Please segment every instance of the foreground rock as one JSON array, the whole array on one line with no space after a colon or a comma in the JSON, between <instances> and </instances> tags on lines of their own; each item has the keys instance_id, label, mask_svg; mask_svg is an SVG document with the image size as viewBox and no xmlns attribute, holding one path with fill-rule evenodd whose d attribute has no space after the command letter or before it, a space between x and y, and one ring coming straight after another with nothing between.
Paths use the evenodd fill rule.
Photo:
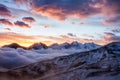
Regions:
<instances>
[{"instance_id":1,"label":"foreground rock","mask_svg":"<svg viewBox=\"0 0 120 80\"><path fill-rule=\"evenodd\" d=\"M114 42L116 43L112 43L98 49L93 50L91 51L79 53L74 54L67 56L58 57L51 60L48 60L31 64L21 67L15 69L7 70L4 71L4 70L0 72L0 80L120 80L120 42Z\"/></svg>"}]
</instances>

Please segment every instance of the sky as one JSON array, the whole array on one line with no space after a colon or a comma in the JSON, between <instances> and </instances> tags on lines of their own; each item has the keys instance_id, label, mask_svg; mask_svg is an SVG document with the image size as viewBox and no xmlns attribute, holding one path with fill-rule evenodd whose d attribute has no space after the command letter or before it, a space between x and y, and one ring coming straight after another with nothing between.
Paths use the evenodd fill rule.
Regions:
<instances>
[{"instance_id":1,"label":"sky","mask_svg":"<svg viewBox=\"0 0 120 80\"><path fill-rule=\"evenodd\" d=\"M119 6L120 4L120 0L0 0L0 46L1 46L12 43L17 43L23 46L27 47L35 43L41 42L47 44L45 45L50 45L54 43L58 43L58 44L66 42L70 43L74 41L77 41L83 43L93 42L97 44L104 45L108 43L113 42L120 41L120 10Z\"/></svg>"}]
</instances>

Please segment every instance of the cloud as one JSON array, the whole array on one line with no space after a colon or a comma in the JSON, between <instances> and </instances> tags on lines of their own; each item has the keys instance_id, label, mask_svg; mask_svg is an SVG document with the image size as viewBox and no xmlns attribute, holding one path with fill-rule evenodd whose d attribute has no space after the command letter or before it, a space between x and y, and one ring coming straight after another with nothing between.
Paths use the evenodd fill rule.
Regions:
<instances>
[{"instance_id":1,"label":"cloud","mask_svg":"<svg viewBox=\"0 0 120 80\"><path fill-rule=\"evenodd\" d=\"M31 22L35 22L35 19L31 17L23 17L22 20L26 22L33 23Z\"/></svg>"},{"instance_id":2,"label":"cloud","mask_svg":"<svg viewBox=\"0 0 120 80\"><path fill-rule=\"evenodd\" d=\"M9 11L8 7L4 6L6 5L0 4L0 15L2 16L11 17L12 16L10 10Z\"/></svg>"},{"instance_id":3,"label":"cloud","mask_svg":"<svg viewBox=\"0 0 120 80\"><path fill-rule=\"evenodd\" d=\"M32 2L31 6L33 10L33 11L37 13L45 16L47 15L48 17L60 20L64 20L70 16L75 17L77 17L84 18L97 13L99 12L98 10L91 7L90 7L88 3L89 3L89 0L83 0L85 1L81 0L83 1L79 0L76 1L72 0L60 0L58 1L54 0L50 1L48 0L44 0L40 1L42 0L36 0L38 1L33 0L33 4Z\"/></svg>"},{"instance_id":4,"label":"cloud","mask_svg":"<svg viewBox=\"0 0 120 80\"><path fill-rule=\"evenodd\" d=\"M111 31L115 33L120 33L120 29L118 28L114 29Z\"/></svg>"},{"instance_id":5,"label":"cloud","mask_svg":"<svg viewBox=\"0 0 120 80\"><path fill-rule=\"evenodd\" d=\"M93 39L94 38L96 38L92 35L86 34L84 34L81 36L85 36Z\"/></svg>"},{"instance_id":6,"label":"cloud","mask_svg":"<svg viewBox=\"0 0 120 80\"><path fill-rule=\"evenodd\" d=\"M0 19L0 23L3 24L11 26L13 26L13 24L7 19Z\"/></svg>"},{"instance_id":7,"label":"cloud","mask_svg":"<svg viewBox=\"0 0 120 80\"><path fill-rule=\"evenodd\" d=\"M70 16L83 18L85 17L89 17L87 16L93 15L99 12L99 10L92 8L94 7L89 6L89 2L92 2L89 0L76 0L78 1L70 0L56 0L58 1L54 0L50 0L52 1L46 0L29 0L25 1L21 0L16 2L28 3L26 2L31 2L30 4L32 11L38 14L52 18L59 20L64 20Z\"/></svg>"},{"instance_id":8,"label":"cloud","mask_svg":"<svg viewBox=\"0 0 120 80\"><path fill-rule=\"evenodd\" d=\"M120 36L118 36L112 33L106 32L105 31L105 35L104 40L110 42L120 42Z\"/></svg>"},{"instance_id":9,"label":"cloud","mask_svg":"<svg viewBox=\"0 0 120 80\"><path fill-rule=\"evenodd\" d=\"M76 37L76 35L72 33L67 33L68 36L72 37Z\"/></svg>"},{"instance_id":10,"label":"cloud","mask_svg":"<svg viewBox=\"0 0 120 80\"><path fill-rule=\"evenodd\" d=\"M107 17L109 17L109 21L107 18L107 22L114 23L112 22L116 22L116 20L120 21L119 20L119 18L117 19L116 18L120 16L119 14L120 12L120 7L119 9L120 1L118 0L15 0L15 2L24 4L30 7L32 11L38 14L49 17L55 19L60 20L64 20L68 18L69 17L86 18L88 18L90 16L97 15L101 14Z\"/></svg>"},{"instance_id":11,"label":"cloud","mask_svg":"<svg viewBox=\"0 0 120 80\"><path fill-rule=\"evenodd\" d=\"M0 48L0 67L7 68L14 68L20 66L26 65L31 63L36 62L43 60L54 58L60 56L67 55L69 52L69 54L73 52L78 52L73 50L67 51L69 50L64 51L60 50L46 49L35 51L37 50L25 50L21 48L16 49L10 48Z\"/></svg>"},{"instance_id":12,"label":"cloud","mask_svg":"<svg viewBox=\"0 0 120 80\"><path fill-rule=\"evenodd\" d=\"M112 24L117 23L115 24L120 24L120 16L116 16L118 17L112 17L105 20L103 20L103 24Z\"/></svg>"},{"instance_id":13,"label":"cloud","mask_svg":"<svg viewBox=\"0 0 120 80\"><path fill-rule=\"evenodd\" d=\"M107 37L111 37L116 35L115 34L108 32L104 32L104 33Z\"/></svg>"},{"instance_id":14,"label":"cloud","mask_svg":"<svg viewBox=\"0 0 120 80\"><path fill-rule=\"evenodd\" d=\"M0 42L1 42L0 46L7 45L5 44L15 43L15 42L21 45L22 46L27 46L25 47L29 46L34 43L37 42L36 38L33 36L28 36L20 34L9 32L5 32L7 33L0 33Z\"/></svg>"},{"instance_id":15,"label":"cloud","mask_svg":"<svg viewBox=\"0 0 120 80\"><path fill-rule=\"evenodd\" d=\"M101 8L102 15L103 13L106 17L105 21L104 19L103 22L105 24L115 24L115 23L119 24L120 22L120 13L119 15L120 11L120 7L119 9L120 1L118 0L103 0L103 3L102 1L103 4L100 4Z\"/></svg>"},{"instance_id":16,"label":"cloud","mask_svg":"<svg viewBox=\"0 0 120 80\"><path fill-rule=\"evenodd\" d=\"M15 25L21 28L30 28L32 27L27 24L21 21L17 21L13 23L15 24Z\"/></svg>"},{"instance_id":17,"label":"cloud","mask_svg":"<svg viewBox=\"0 0 120 80\"><path fill-rule=\"evenodd\" d=\"M42 42L46 44L46 45L50 45L54 43L58 43L58 44L66 42L72 43L70 42L76 41L84 43L87 42L94 42L90 40L77 38L78 37L73 38L65 35L66 36L62 35L59 37L45 36L40 36L42 35L36 36L28 36L20 34L9 32L6 33L0 33L0 42L1 42L0 46L7 45L5 44L17 43L21 45L22 46L26 46L27 47L33 44L33 43L37 43Z\"/></svg>"},{"instance_id":18,"label":"cloud","mask_svg":"<svg viewBox=\"0 0 120 80\"><path fill-rule=\"evenodd\" d=\"M10 48L2 48L4 49L0 49L0 67L6 68L10 68L17 67L23 65L28 64L32 62L34 62L34 60L30 59L25 56L22 55L15 50ZM21 50L21 53L26 52L23 50Z\"/></svg>"},{"instance_id":19,"label":"cloud","mask_svg":"<svg viewBox=\"0 0 120 80\"><path fill-rule=\"evenodd\" d=\"M0 42L1 42L0 46L7 45L5 44L17 43L21 45L21 46L25 46L27 47L33 44L33 43L37 43L42 42L46 44L46 45L50 45L54 43L56 43L60 44L66 42L70 43L74 41L77 41L81 43L87 43L85 42L89 43L87 42L93 42L97 44L104 45L111 42L120 41L119 38L119 36L114 35L116 34L110 33L105 33L105 36L104 37L100 37L102 38L97 40L93 39L81 38L75 37L71 37L67 35L60 35L59 37L47 36L41 36L43 35L35 36L28 36L20 34L9 32L7 33L0 33Z\"/></svg>"},{"instance_id":20,"label":"cloud","mask_svg":"<svg viewBox=\"0 0 120 80\"><path fill-rule=\"evenodd\" d=\"M11 31L11 29L9 28L4 28L4 30Z\"/></svg>"},{"instance_id":21,"label":"cloud","mask_svg":"<svg viewBox=\"0 0 120 80\"><path fill-rule=\"evenodd\" d=\"M51 26L49 25L45 25L44 28L49 28Z\"/></svg>"}]
</instances>

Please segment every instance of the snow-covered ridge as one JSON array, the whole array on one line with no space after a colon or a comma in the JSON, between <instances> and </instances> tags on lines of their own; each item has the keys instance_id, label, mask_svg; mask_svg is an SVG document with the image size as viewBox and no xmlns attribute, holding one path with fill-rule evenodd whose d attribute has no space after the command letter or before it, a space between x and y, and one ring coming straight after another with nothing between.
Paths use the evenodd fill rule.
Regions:
<instances>
[{"instance_id":1,"label":"snow-covered ridge","mask_svg":"<svg viewBox=\"0 0 120 80\"><path fill-rule=\"evenodd\" d=\"M0 72L0 79L11 80L119 80L120 78L120 42L114 42L116 43L112 43L97 49L91 50L92 51L81 52L65 56L58 57L53 59L42 61L31 64L21 67L20 67L6 71L7 72Z\"/></svg>"}]
</instances>

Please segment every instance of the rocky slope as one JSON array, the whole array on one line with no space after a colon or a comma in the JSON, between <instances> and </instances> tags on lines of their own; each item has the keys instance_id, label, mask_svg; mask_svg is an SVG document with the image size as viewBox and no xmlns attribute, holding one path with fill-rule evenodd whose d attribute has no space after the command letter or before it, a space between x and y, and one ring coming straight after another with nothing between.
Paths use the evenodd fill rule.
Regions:
<instances>
[{"instance_id":1,"label":"rocky slope","mask_svg":"<svg viewBox=\"0 0 120 80\"><path fill-rule=\"evenodd\" d=\"M39 62L31 64L24 66L19 67L14 69L8 70L4 70L0 72L0 80L120 80L120 42L114 42L98 49L93 50L85 52L78 53L66 56L59 57L49 60Z\"/></svg>"}]
</instances>

